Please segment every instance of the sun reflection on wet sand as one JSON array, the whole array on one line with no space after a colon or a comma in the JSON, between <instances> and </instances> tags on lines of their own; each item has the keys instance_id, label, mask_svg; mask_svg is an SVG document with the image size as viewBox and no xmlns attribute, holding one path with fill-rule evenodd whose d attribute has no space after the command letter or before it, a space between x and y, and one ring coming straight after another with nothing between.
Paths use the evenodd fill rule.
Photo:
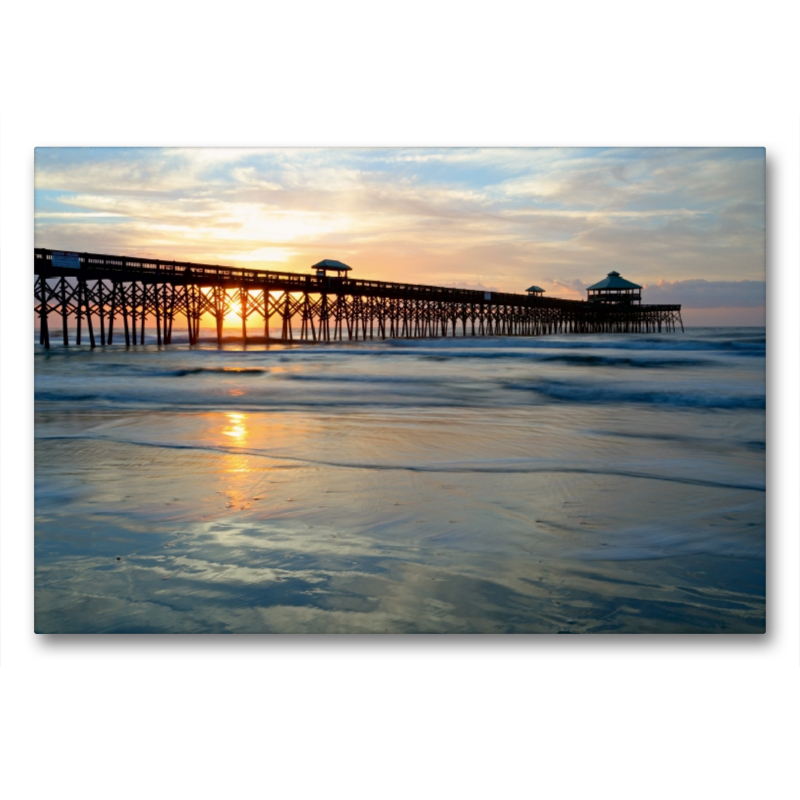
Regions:
<instances>
[{"instance_id":1,"label":"sun reflection on wet sand","mask_svg":"<svg viewBox=\"0 0 800 800\"><path fill-rule=\"evenodd\" d=\"M224 457L223 469L220 476L224 486L222 492L227 498L226 507L241 510L245 510L250 507L252 499L251 472L250 458L245 455L231 454Z\"/></svg>"},{"instance_id":2,"label":"sun reflection on wet sand","mask_svg":"<svg viewBox=\"0 0 800 800\"><path fill-rule=\"evenodd\" d=\"M225 484L224 494L227 498L226 507L241 510L245 510L250 507L250 482L248 477L252 470L249 457L241 454L232 453L224 457L221 477ZM226 412L224 425L221 432L224 437L230 437L236 446L244 446L247 442L247 415L239 412ZM225 444L231 444L224 439L220 443Z\"/></svg>"},{"instance_id":3,"label":"sun reflection on wet sand","mask_svg":"<svg viewBox=\"0 0 800 800\"><path fill-rule=\"evenodd\" d=\"M234 439L235 444L242 446L246 444L247 438L247 430L246 425L247 415L240 413L229 412L225 414L227 421L227 426L222 429L223 435L230 437ZM224 439L221 443L225 443Z\"/></svg>"}]
</instances>

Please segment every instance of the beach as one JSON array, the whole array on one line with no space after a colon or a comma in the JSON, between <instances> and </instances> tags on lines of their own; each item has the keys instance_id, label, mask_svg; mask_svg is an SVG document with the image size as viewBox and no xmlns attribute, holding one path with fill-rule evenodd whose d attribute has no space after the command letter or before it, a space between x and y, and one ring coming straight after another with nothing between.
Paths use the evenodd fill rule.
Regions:
<instances>
[{"instance_id":1,"label":"beach","mask_svg":"<svg viewBox=\"0 0 800 800\"><path fill-rule=\"evenodd\" d=\"M180 343L170 346L35 348L35 630L44 633L329 633L468 633L761 632L765 630L765 332L763 328L688 328L684 334L458 338L291 345Z\"/></svg>"}]
</instances>

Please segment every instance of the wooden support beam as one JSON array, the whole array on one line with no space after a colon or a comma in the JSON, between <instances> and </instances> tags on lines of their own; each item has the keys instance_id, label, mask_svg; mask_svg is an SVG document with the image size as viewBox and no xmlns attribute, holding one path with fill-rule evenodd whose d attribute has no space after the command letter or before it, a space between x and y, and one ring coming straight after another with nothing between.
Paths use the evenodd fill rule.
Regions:
<instances>
[{"instance_id":1,"label":"wooden support beam","mask_svg":"<svg viewBox=\"0 0 800 800\"><path fill-rule=\"evenodd\" d=\"M113 281L110 305L109 311L108 326L107 344L112 346L113 340L113 328L116 309L118 286L117 281Z\"/></svg>"},{"instance_id":2,"label":"wooden support beam","mask_svg":"<svg viewBox=\"0 0 800 800\"><path fill-rule=\"evenodd\" d=\"M83 303L86 314L87 328L89 335L91 349L95 349L96 345L93 328L91 311L90 309L88 295L89 290L86 281L80 279L79 284L79 303L81 294L83 297Z\"/></svg>"}]
</instances>

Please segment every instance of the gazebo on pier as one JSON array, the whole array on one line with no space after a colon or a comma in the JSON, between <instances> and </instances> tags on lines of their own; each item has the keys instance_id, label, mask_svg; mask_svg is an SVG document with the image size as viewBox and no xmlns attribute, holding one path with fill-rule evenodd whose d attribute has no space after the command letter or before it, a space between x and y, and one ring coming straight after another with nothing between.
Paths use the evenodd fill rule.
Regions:
<instances>
[{"instance_id":1,"label":"gazebo on pier","mask_svg":"<svg viewBox=\"0 0 800 800\"><path fill-rule=\"evenodd\" d=\"M351 267L337 260L325 259L312 266L312 269L315 269L317 277L326 277L328 272L336 272L337 277L346 277L346 273L351 271Z\"/></svg>"},{"instance_id":2,"label":"gazebo on pier","mask_svg":"<svg viewBox=\"0 0 800 800\"><path fill-rule=\"evenodd\" d=\"M535 285L532 286L525 290L529 296L540 297L542 296L545 290Z\"/></svg>"},{"instance_id":3,"label":"gazebo on pier","mask_svg":"<svg viewBox=\"0 0 800 800\"><path fill-rule=\"evenodd\" d=\"M641 305L641 286L622 278L618 272L611 271L606 278L587 288L588 302L610 305Z\"/></svg>"}]
</instances>

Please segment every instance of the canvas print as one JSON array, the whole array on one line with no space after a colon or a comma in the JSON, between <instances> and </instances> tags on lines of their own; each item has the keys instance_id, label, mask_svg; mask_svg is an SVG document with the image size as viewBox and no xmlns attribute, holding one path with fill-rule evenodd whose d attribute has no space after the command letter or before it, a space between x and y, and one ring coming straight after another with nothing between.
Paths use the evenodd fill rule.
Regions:
<instances>
[{"instance_id":1,"label":"canvas print","mask_svg":"<svg viewBox=\"0 0 800 800\"><path fill-rule=\"evenodd\" d=\"M38 148L35 154L34 331L35 395L35 630L39 633L758 633L765 632L765 152L763 148L416 148L308 149Z\"/></svg>"}]
</instances>

